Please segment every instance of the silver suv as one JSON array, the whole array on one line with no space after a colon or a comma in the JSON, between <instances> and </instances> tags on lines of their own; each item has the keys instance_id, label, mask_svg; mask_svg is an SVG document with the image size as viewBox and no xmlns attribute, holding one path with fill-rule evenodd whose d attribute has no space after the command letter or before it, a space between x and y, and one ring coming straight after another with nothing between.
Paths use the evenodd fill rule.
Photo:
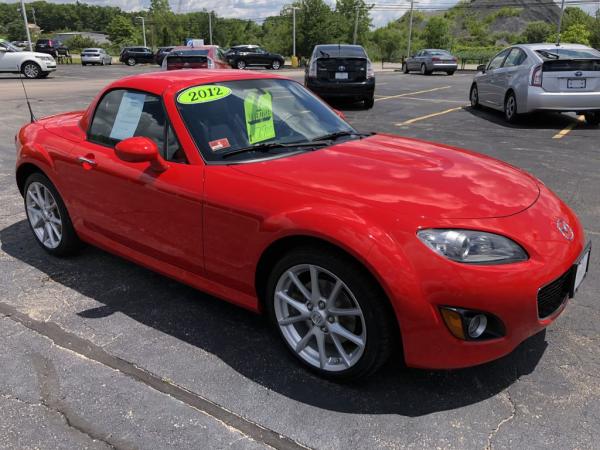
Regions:
<instances>
[{"instance_id":1,"label":"silver suv","mask_svg":"<svg viewBox=\"0 0 600 450\"><path fill-rule=\"evenodd\" d=\"M479 66L470 89L470 100L473 107L485 106L503 111L507 121L514 122L520 114L543 110L562 112L573 112L584 115L587 122L592 125L598 125L600 121L600 52L584 45L572 44L526 44L513 46L503 50L491 59L488 65Z\"/></svg>"}]
</instances>

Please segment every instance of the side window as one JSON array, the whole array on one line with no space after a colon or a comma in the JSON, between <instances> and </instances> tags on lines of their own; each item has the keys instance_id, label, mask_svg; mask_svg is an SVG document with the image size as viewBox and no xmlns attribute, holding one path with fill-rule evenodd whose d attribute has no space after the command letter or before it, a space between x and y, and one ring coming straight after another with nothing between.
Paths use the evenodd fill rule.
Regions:
<instances>
[{"instance_id":1,"label":"side window","mask_svg":"<svg viewBox=\"0 0 600 450\"><path fill-rule=\"evenodd\" d=\"M513 67L521 65L525 60L527 56L521 49L517 48L513 48L510 52L505 61L503 67Z\"/></svg>"},{"instance_id":2,"label":"side window","mask_svg":"<svg viewBox=\"0 0 600 450\"><path fill-rule=\"evenodd\" d=\"M130 137L139 136L148 137L156 143L163 158L170 161L179 162L187 162L176 137L168 123L161 99L157 96L140 92L124 90L113 90L104 96L97 107L88 134L88 139L93 142L112 147L122 140Z\"/></svg>"},{"instance_id":3,"label":"side window","mask_svg":"<svg viewBox=\"0 0 600 450\"><path fill-rule=\"evenodd\" d=\"M504 60L510 49L505 49L494 57L489 64L487 70L491 70L499 68L502 64Z\"/></svg>"}]
</instances>

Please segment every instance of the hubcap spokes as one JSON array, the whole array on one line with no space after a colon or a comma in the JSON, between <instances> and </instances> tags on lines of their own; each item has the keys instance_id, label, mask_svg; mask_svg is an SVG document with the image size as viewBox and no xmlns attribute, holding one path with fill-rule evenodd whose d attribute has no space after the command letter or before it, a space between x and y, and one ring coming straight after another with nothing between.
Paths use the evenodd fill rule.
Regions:
<instances>
[{"instance_id":1,"label":"hubcap spokes","mask_svg":"<svg viewBox=\"0 0 600 450\"><path fill-rule=\"evenodd\" d=\"M42 184L34 182L29 185L26 195L26 207L28 219L36 237L47 248L53 249L59 246L62 239L62 222L57 204L51 192Z\"/></svg>"},{"instance_id":2,"label":"hubcap spokes","mask_svg":"<svg viewBox=\"0 0 600 450\"><path fill-rule=\"evenodd\" d=\"M339 371L347 369L356 364L364 352L366 341L366 327L362 311L352 292L336 275L321 267L314 265L303 264L292 267L282 274L275 289L275 313L281 332L290 346L300 357L311 365L327 371Z\"/></svg>"}]
</instances>

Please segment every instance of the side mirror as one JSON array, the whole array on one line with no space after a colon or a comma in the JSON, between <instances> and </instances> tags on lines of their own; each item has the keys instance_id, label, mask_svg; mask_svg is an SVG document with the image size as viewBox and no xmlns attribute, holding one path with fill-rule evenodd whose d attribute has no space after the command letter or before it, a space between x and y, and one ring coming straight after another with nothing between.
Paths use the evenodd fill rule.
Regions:
<instances>
[{"instance_id":1,"label":"side mirror","mask_svg":"<svg viewBox=\"0 0 600 450\"><path fill-rule=\"evenodd\" d=\"M138 162L149 162L152 169L158 172L163 172L169 167L159 154L158 147L154 141L146 137L139 136L125 139L116 144L115 148L115 152L118 157L124 161L137 163Z\"/></svg>"},{"instance_id":2,"label":"side mirror","mask_svg":"<svg viewBox=\"0 0 600 450\"><path fill-rule=\"evenodd\" d=\"M338 115L342 120L346 120L346 116L345 115L342 111L335 109L332 110L336 113L334 114Z\"/></svg>"},{"instance_id":3,"label":"side mirror","mask_svg":"<svg viewBox=\"0 0 600 450\"><path fill-rule=\"evenodd\" d=\"M485 73L486 71L486 67L488 66L484 65L478 65L477 67L477 71L480 72Z\"/></svg>"}]
</instances>

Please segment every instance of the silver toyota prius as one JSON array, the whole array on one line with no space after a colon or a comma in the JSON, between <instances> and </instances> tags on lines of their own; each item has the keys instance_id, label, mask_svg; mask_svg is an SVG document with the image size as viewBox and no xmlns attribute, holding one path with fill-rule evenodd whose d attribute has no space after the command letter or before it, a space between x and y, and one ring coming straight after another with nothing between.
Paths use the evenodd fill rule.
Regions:
<instances>
[{"instance_id":1,"label":"silver toyota prius","mask_svg":"<svg viewBox=\"0 0 600 450\"><path fill-rule=\"evenodd\" d=\"M507 121L512 122L521 114L544 110L563 112L573 112L584 115L587 123L597 126L600 122L600 52L586 46L577 44L524 44L506 48L492 58L488 65L479 66L470 89L470 99L472 107L484 106L503 111Z\"/></svg>"}]
</instances>

